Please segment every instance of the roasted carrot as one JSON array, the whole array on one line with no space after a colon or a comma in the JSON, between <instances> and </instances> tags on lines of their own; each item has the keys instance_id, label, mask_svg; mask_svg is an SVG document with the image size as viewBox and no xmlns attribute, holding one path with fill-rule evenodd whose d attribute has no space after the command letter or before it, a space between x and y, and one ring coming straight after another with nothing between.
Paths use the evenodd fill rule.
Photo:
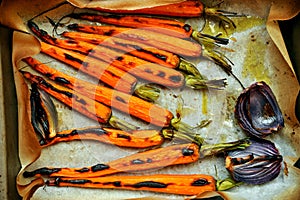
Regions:
<instances>
[{"instance_id":1,"label":"roasted carrot","mask_svg":"<svg viewBox=\"0 0 300 200\"><path fill-rule=\"evenodd\" d=\"M42 52L60 61L65 63L82 72L87 74L100 80L104 83L108 85L117 90L128 93L131 93L135 87L137 82L136 78L132 76L126 72L121 70L118 68L100 60L87 56L81 54L76 52L64 49L42 42L41 43L41 52Z\"/></svg>"},{"instance_id":2,"label":"roasted carrot","mask_svg":"<svg viewBox=\"0 0 300 200\"><path fill-rule=\"evenodd\" d=\"M198 43L180 38L168 35L164 33L161 33L157 30L165 30L167 29L153 27L149 28L142 26L144 27L133 29L128 29L129 31L122 32L122 34L117 34L117 36L135 41L138 41L158 48L175 53L181 56L196 57L201 55L201 51L202 47ZM81 14L71 14L69 17L90 19L90 15L93 21L93 15L83 13ZM107 30L108 27L103 26L99 26L96 31L105 27L104 29ZM112 18L113 21L118 21L118 19ZM77 28L75 27L69 27L67 28ZM113 34L115 31L110 32ZM116 30L116 27L112 28ZM98 33L103 32L102 30ZM103 17L105 18L109 16Z\"/></svg>"},{"instance_id":3,"label":"roasted carrot","mask_svg":"<svg viewBox=\"0 0 300 200\"><path fill-rule=\"evenodd\" d=\"M102 26L78 24L67 25L69 29L88 33L106 35L141 43L160 49L171 52L178 55L182 57L197 57L201 56L211 60L222 68L226 73L231 74L232 72L231 62L223 55L217 52L209 47L195 46L195 43L185 40L171 36L169 36L151 31L152 29L147 28L135 29L128 29L124 32L124 28L118 29L121 27ZM118 34L114 34L117 32L122 32Z\"/></svg>"},{"instance_id":4,"label":"roasted carrot","mask_svg":"<svg viewBox=\"0 0 300 200\"><path fill-rule=\"evenodd\" d=\"M167 67L173 68L177 68L180 64L181 58L177 55L170 52L146 45L142 43L124 39L112 36L103 35L99 34L95 34L80 32L70 32L65 31L61 35L68 38L78 41L78 40L87 42L93 44L98 45L102 45L113 48L117 49L143 59L147 60L151 62L157 63Z\"/></svg>"},{"instance_id":5,"label":"roasted carrot","mask_svg":"<svg viewBox=\"0 0 300 200\"><path fill-rule=\"evenodd\" d=\"M124 54L122 55L108 48L100 47L93 49L93 52L102 53L96 57L100 58L104 61L94 58L89 55L80 55L70 50L63 49L59 47L47 44L48 43L41 42L41 51L60 60L69 64L75 65L79 66L82 71L88 73L91 75L89 70L96 70L95 68L102 65L101 62L107 62L106 66L111 65L105 69L114 67L120 70L123 70L131 74L148 81L152 83L156 83L167 87L171 87L176 88L184 86L184 78L183 74L173 69L170 69L156 64L150 63L132 56ZM122 87L122 82L116 82L114 87ZM130 88L128 88L131 92L134 88L135 84L132 84ZM128 81L127 77L130 74L124 74L125 77L121 78ZM104 48L98 51L99 48ZM93 74L94 77L98 75ZM95 55L92 51L91 54ZM100 61L98 66L98 60ZM69 56L64 56L67 54ZM85 64L83 66L82 62ZM80 62L77 61L80 60Z\"/></svg>"},{"instance_id":6,"label":"roasted carrot","mask_svg":"<svg viewBox=\"0 0 300 200\"><path fill-rule=\"evenodd\" d=\"M167 67L181 70L188 74L196 76L201 76L200 73L194 65L181 57L175 54L143 44L142 43L115 37L113 36L109 36L97 34L88 33L80 32L70 32L64 31L61 35L68 38L73 39L75 43L75 41L84 41L93 44L98 45L105 46L119 50L145 60L159 64Z\"/></svg>"},{"instance_id":7,"label":"roasted carrot","mask_svg":"<svg viewBox=\"0 0 300 200\"><path fill-rule=\"evenodd\" d=\"M162 144L164 140L162 136L158 130L136 130L129 132L112 128L98 127L89 127L85 128L81 128L69 130L65 130L57 133L53 138L47 140L42 146L44 147L56 144L62 142L68 142L78 140L91 140L123 147L141 148L145 148L155 146Z\"/></svg>"},{"instance_id":8,"label":"roasted carrot","mask_svg":"<svg viewBox=\"0 0 300 200\"><path fill-rule=\"evenodd\" d=\"M144 121L155 125L161 127L165 127L170 125L170 122L173 117L173 115L170 111L152 103L143 100L137 97L102 86L93 84L67 75L48 66L31 57L27 57L22 60L33 68L33 69L37 71L60 84L69 88L88 97L106 105L117 109L132 116L134 116Z\"/></svg>"},{"instance_id":9,"label":"roasted carrot","mask_svg":"<svg viewBox=\"0 0 300 200\"><path fill-rule=\"evenodd\" d=\"M201 43L206 42L225 44L228 44L228 39L211 36L206 34L202 34L201 32L195 30L188 24L172 19L158 18L141 16L131 15L103 15L87 13L73 13L66 16L66 17L70 17L75 19L88 20L93 22L97 22L109 24L118 26L136 28L140 29L141 28L146 28L152 32L156 32L166 34L178 38L183 38L185 39L192 38Z\"/></svg>"},{"instance_id":10,"label":"roasted carrot","mask_svg":"<svg viewBox=\"0 0 300 200\"><path fill-rule=\"evenodd\" d=\"M42 77L34 75L28 72L22 71L24 77L30 81L32 83L36 83L38 88L39 88L46 92L69 107L77 111L90 118L100 122L101 123L107 123L109 120L111 116L111 109L104 105L98 102L96 102L89 98L76 92L76 91L68 89L54 83L50 83L44 80Z\"/></svg>"},{"instance_id":11,"label":"roasted carrot","mask_svg":"<svg viewBox=\"0 0 300 200\"><path fill-rule=\"evenodd\" d=\"M150 150L134 154L121 158L109 162L105 164L98 164L93 166L80 168L50 168L44 167L30 172L26 170L23 175L25 177L29 177L47 175L50 177L70 177L79 178L98 177L123 172L133 172L146 170L163 168L169 166L192 163L197 161L202 157L211 155L230 150L237 148L245 148L250 145L248 140L241 140L236 142L226 143L222 143L214 145L202 145L200 150L199 144L194 143L178 144L173 145Z\"/></svg>"},{"instance_id":12,"label":"roasted carrot","mask_svg":"<svg viewBox=\"0 0 300 200\"><path fill-rule=\"evenodd\" d=\"M100 7L92 8L94 9L103 12L111 13L128 14L139 14L156 15L163 16L184 17L189 17L187 18L195 17L199 17L203 15L204 13L205 7L203 3L201 1L197 0L186 0L178 3L172 3L164 5L149 7L150 8L132 9L123 10L121 9L109 9Z\"/></svg>"},{"instance_id":13,"label":"roasted carrot","mask_svg":"<svg viewBox=\"0 0 300 200\"><path fill-rule=\"evenodd\" d=\"M211 191L216 191L216 181L211 175L195 174L186 175L182 174L156 174L152 175L118 176L113 176L90 178L83 178L79 179L69 178L59 178L48 180L45 184L49 186L66 187L98 188L104 188L128 190L133 190L137 191L142 190L149 191L182 195L198 195L204 192Z\"/></svg>"}]
</instances>

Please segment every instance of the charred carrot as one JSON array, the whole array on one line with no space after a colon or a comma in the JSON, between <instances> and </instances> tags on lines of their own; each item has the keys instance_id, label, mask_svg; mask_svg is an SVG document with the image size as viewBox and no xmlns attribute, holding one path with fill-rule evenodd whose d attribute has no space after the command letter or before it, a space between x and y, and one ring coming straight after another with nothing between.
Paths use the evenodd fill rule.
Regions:
<instances>
[{"instance_id":1,"label":"charred carrot","mask_svg":"<svg viewBox=\"0 0 300 200\"><path fill-rule=\"evenodd\" d=\"M131 93L135 86L137 82L136 78L114 66L94 58L89 57L76 52L64 49L42 42L41 43L41 52L42 52L52 57L73 67L74 68L100 80L104 83L108 85L117 90L128 93Z\"/></svg>"},{"instance_id":2,"label":"charred carrot","mask_svg":"<svg viewBox=\"0 0 300 200\"><path fill-rule=\"evenodd\" d=\"M99 188L108 188L112 189L133 190L137 191L141 190L148 191L164 193L168 193L182 195L198 195L204 192L212 191L216 191L216 182L214 178L209 175L197 174L186 175L180 174L157 174L153 175L119 176L114 176L91 178L83 178L79 179L65 178L59 178L50 180L45 183L49 186L66 187Z\"/></svg>"},{"instance_id":3,"label":"charred carrot","mask_svg":"<svg viewBox=\"0 0 300 200\"><path fill-rule=\"evenodd\" d=\"M228 143L222 143L214 145L202 145L200 150L199 144L194 143L178 144L159 148L137 153L118 159L109 162L105 164L98 164L93 166L80 168L47 168L47 167L34 170L35 171L25 171L23 174L24 177L29 177L46 175L50 177L68 177L79 178L98 177L123 172L134 172L146 170L163 168L169 166L192 163L197 161L202 157L211 155L237 148L245 148L250 145L248 140L241 140L236 142Z\"/></svg>"},{"instance_id":4,"label":"charred carrot","mask_svg":"<svg viewBox=\"0 0 300 200\"><path fill-rule=\"evenodd\" d=\"M211 60L222 68L226 73L231 74L232 72L231 62L223 55L208 47L197 45L189 41L178 38L172 36L168 36L160 33L151 31L151 29L144 29L146 28L138 29L128 29L124 32L124 28L107 26L101 26L78 24L72 24L67 26L70 30L74 30L82 32L112 36L119 38L141 43L160 49L171 52L182 57L197 57L201 56ZM118 34L114 34L117 32L122 32Z\"/></svg>"},{"instance_id":5,"label":"charred carrot","mask_svg":"<svg viewBox=\"0 0 300 200\"><path fill-rule=\"evenodd\" d=\"M103 15L87 13L73 13L66 16L66 17L70 17L75 19L88 20L94 22L99 22L118 26L136 28L140 29L142 28L146 28L152 32L162 33L171 36L178 38L183 38L185 39L192 38L201 43L206 42L225 44L228 44L228 39L216 37L211 36L206 34L202 34L201 32L194 30L190 25L176 20L170 19L158 18L141 16L131 15Z\"/></svg>"},{"instance_id":6,"label":"charred carrot","mask_svg":"<svg viewBox=\"0 0 300 200\"><path fill-rule=\"evenodd\" d=\"M182 74L172 69L168 69L161 65L150 62L145 59L140 58L130 55L126 54L126 52L120 52L107 47L102 44L106 42L104 42L99 45L88 43L80 40L64 39L66 40L55 38L49 35L44 31L37 26L34 22L27 22L32 31L42 40L52 45L62 48L77 51L83 54L97 58L111 64L112 65L130 73L135 76L150 82L162 85L169 87L180 87L184 85ZM224 79L220 80L212 80L214 81L204 80L196 67L189 62L177 57L179 61L177 66L171 67L173 68L177 67L188 74L195 76L192 82L190 76L186 78L185 85L194 89L202 89L207 87L220 89L224 87L225 85ZM124 43L120 46L124 47ZM114 44L110 46L114 48ZM143 56L145 53L143 51ZM137 52L141 52L140 50Z\"/></svg>"},{"instance_id":7,"label":"charred carrot","mask_svg":"<svg viewBox=\"0 0 300 200\"><path fill-rule=\"evenodd\" d=\"M44 147L56 144L62 142L68 142L78 140L88 140L97 141L103 143L110 144L122 147L141 148L145 148L155 146L162 144L164 140L159 131L155 130L137 130L128 132L121 130L111 128L99 127L88 127L86 128L75 129L69 130L65 130L57 133L53 138L49 139L46 143L42 145Z\"/></svg>"},{"instance_id":8,"label":"charred carrot","mask_svg":"<svg viewBox=\"0 0 300 200\"><path fill-rule=\"evenodd\" d=\"M111 116L111 109L102 104L98 102L96 102L72 90L63 87L54 83L50 83L46 81L41 77L32 74L28 72L23 71L23 76L27 79L32 83L36 83L38 88L39 88L46 92L69 107L77 111L90 118L100 122L101 123L107 123L109 120Z\"/></svg>"},{"instance_id":9,"label":"charred carrot","mask_svg":"<svg viewBox=\"0 0 300 200\"><path fill-rule=\"evenodd\" d=\"M164 86L176 88L184 86L184 78L183 74L173 69L170 69L156 64L150 63L129 55L124 54L122 55L107 48L102 50L97 51L97 49L101 48L100 46L96 48L90 54L96 55L93 52L100 53L102 54L97 56L97 58L101 58L103 61L94 58L89 55L80 55L70 50L63 49L59 47L51 45L41 42L41 51L66 63L78 66L78 65L83 72L87 72L91 75L89 70L96 70L95 68L100 65L100 67L102 62L107 63L106 66L110 65L104 72L109 68L112 67L125 71L140 78L148 81L152 83L156 83ZM119 81L114 83L114 87L122 87L122 82ZM120 77L119 79L130 81L126 78L130 75L128 74L124 74L125 77ZM130 91L134 89L135 84L131 84ZM94 77L98 75L93 74ZM80 62L77 62L79 58ZM67 54L69 56L64 56ZM115 78L116 82L118 80Z\"/></svg>"},{"instance_id":10,"label":"charred carrot","mask_svg":"<svg viewBox=\"0 0 300 200\"><path fill-rule=\"evenodd\" d=\"M108 36L99 34L95 34L80 32L70 32L65 31L61 35L67 38L74 39L72 40L78 41L78 40L87 42L93 44L97 45L101 45L117 49L130 54L137 57L168 67L173 68L177 68L180 64L181 58L179 56L167 51L166 51L137 42L116 37Z\"/></svg>"},{"instance_id":11,"label":"charred carrot","mask_svg":"<svg viewBox=\"0 0 300 200\"><path fill-rule=\"evenodd\" d=\"M170 125L170 122L173 117L173 115L170 111L152 103L143 100L137 97L102 86L93 84L67 75L48 66L31 57L27 57L22 60L33 68L33 69L37 71L60 84L76 91L82 94L87 97L91 98L110 107L112 107L136 117L142 120L160 127L165 127Z\"/></svg>"},{"instance_id":12,"label":"charred carrot","mask_svg":"<svg viewBox=\"0 0 300 200\"><path fill-rule=\"evenodd\" d=\"M175 54L153 47L137 42L120 38L97 34L88 33L80 32L70 32L64 31L61 35L68 38L75 40L73 41L82 41L97 45L105 46L116 49L121 50L124 52L145 60L159 64L166 67L179 69L187 73L187 74L191 74L195 76L201 76L199 72L195 66L191 63L182 58Z\"/></svg>"}]
</instances>

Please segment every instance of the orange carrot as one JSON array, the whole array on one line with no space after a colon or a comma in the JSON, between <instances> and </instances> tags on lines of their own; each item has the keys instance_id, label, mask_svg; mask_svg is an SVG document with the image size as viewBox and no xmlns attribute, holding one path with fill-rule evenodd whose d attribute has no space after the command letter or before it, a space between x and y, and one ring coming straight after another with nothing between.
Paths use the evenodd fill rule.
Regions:
<instances>
[{"instance_id":1,"label":"orange carrot","mask_svg":"<svg viewBox=\"0 0 300 200\"><path fill-rule=\"evenodd\" d=\"M70 32L64 31L61 35L68 38L72 39L75 41L84 41L92 44L104 46L120 50L124 52L148 61L156 63L165 66L165 67L176 68L180 65L181 58L173 53L166 51L137 42L116 37L109 36L97 34L93 34L81 32Z\"/></svg>"},{"instance_id":2,"label":"orange carrot","mask_svg":"<svg viewBox=\"0 0 300 200\"><path fill-rule=\"evenodd\" d=\"M68 50L64 49L42 42L41 43L41 52L42 52L60 61L70 65L70 66L100 80L113 88L130 94L135 87L137 82L136 78L114 66L108 64L97 59L87 56Z\"/></svg>"},{"instance_id":3,"label":"orange carrot","mask_svg":"<svg viewBox=\"0 0 300 200\"><path fill-rule=\"evenodd\" d=\"M162 33L171 36L178 38L185 38L183 39L193 38L201 43L205 41L208 42L224 44L228 44L228 39L211 36L212 35L203 34L198 31L193 30L193 28L188 24L183 23L179 21L171 19L159 18L141 16L131 15L103 15L87 13L73 13L64 17L70 17L75 19L88 20L93 22L97 22L109 24L118 26L136 28L146 28L154 32Z\"/></svg>"},{"instance_id":4,"label":"orange carrot","mask_svg":"<svg viewBox=\"0 0 300 200\"><path fill-rule=\"evenodd\" d=\"M23 72L23 76L27 79L32 83L36 83L38 88L46 92L69 107L77 111L90 118L100 122L101 123L107 123L109 120L111 116L111 109L98 102L96 102L91 99L84 96L72 90L63 87L54 83L50 83L46 81L41 77L32 74L28 72Z\"/></svg>"},{"instance_id":5,"label":"orange carrot","mask_svg":"<svg viewBox=\"0 0 300 200\"><path fill-rule=\"evenodd\" d=\"M205 11L205 7L203 3L201 1L197 0L186 0L178 3L173 3L165 5L155 6L147 8L124 10L120 9L110 9L99 7L93 8L96 10L103 12L125 14L142 14L155 15L163 16L184 17L189 17L187 18L195 17L199 17L203 15Z\"/></svg>"},{"instance_id":6,"label":"orange carrot","mask_svg":"<svg viewBox=\"0 0 300 200\"><path fill-rule=\"evenodd\" d=\"M200 46L194 46L195 43L191 43L190 41L183 40L179 38L174 39L175 37L165 35L160 33L156 33L151 30L143 28L139 29L128 29L127 31L117 34L114 32L123 31L125 30L117 30L121 27L101 26L89 25L79 24L72 24L68 26L69 29L93 34L112 35L115 37L145 44L156 48L171 52L177 55L184 57L197 57L201 56L213 61L213 62L222 67L225 72L232 75L231 61L226 58L225 56L214 50L209 46L203 48L199 45Z\"/></svg>"},{"instance_id":7,"label":"orange carrot","mask_svg":"<svg viewBox=\"0 0 300 200\"><path fill-rule=\"evenodd\" d=\"M46 167L34 170L35 171L28 171L24 172L23 177L29 177L46 175L50 177L68 177L79 178L98 177L123 172L134 172L153 169L158 169L163 168L169 166L192 163L197 161L201 158L207 156L213 155L219 153L229 150L238 149L243 149L249 146L249 140L239 140L234 142L209 145L204 145L193 143L177 144L141 152L111 161L105 164L98 164L93 166L80 168L48 168ZM199 137L197 134L195 137Z\"/></svg>"},{"instance_id":8,"label":"orange carrot","mask_svg":"<svg viewBox=\"0 0 300 200\"><path fill-rule=\"evenodd\" d=\"M148 191L166 193L184 195L198 195L204 192L211 191L216 191L216 181L211 175L195 174L186 175L180 174L156 174L154 175L117 176L113 176L90 178L83 178L79 179L69 178L60 178L52 179L46 182L47 186L68 187L97 188L101 188L102 189L107 188L111 189L132 190L137 191L141 190Z\"/></svg>"},{"instance_id":9,"label":"orange carrot","mask_svg":"<svg viewBox=\"0 0 300 200\"><path fill-rule=\"evenodd\" d=\"M140 27L135 29L127 29L125 32L124 29L118 31L124 31L120 34L115 35L120 38L127 39L131 39L129 40L140 42L161 49L186 57L197 57L201 55L202 51L202 47L198 43L180 38L177 36L171 36L164 33L171 32L165 28L153 27L145 27L144 25ZM107 32L108 29L112 27L108 26L95 26L95 30L84 30L87 31L93 31L94 33L98 32L99 33L104 32L109 33L105 35L110 35L116 32L112 31ZM81 18L92 20L97 17L89 14L71 14L70 18L71 17ZM80 28L73 25L67 27L74 30ZM111 20L118 22L120 18L113 18L112 16ZM108 16L100 16L97 18L108 18ZM118 29L118 27L113 27L113 31L114 30Z\"/></svg>"},{"instance_id":10,"label":"orange carrot","mask_svg":"<svg viewBox=\"0 0 300 200\"><path fill-rule=\"evenodd\" d=\"M122 147L141 148L145 148L155 146L162 144L164 140L159 131L155 130L137 130L129 132L111 128L99 127L88 127L86 128L82 128L69 130L65 130L57 133L54 137L48 140L43 146L44 147L56 144L62 142L68 142L78 140L91 140L114 145Z\"/></svg>"},{"instance_id":11,"label":"orange carrot","mask_svg":"<svg viewBox=\"0 0 300 200\"><path fill-rule=\"evenodd\" d=\"M95 177L104 176L121 172L132 172L146 170L163 168L164 167L173 165L184 164L195 162L199 159L199 146L193 143L187 144L181 144L169 146L163 148L159 148L146 151L134 154L121 158L109 162L105 164L98 164L90 167L76 168L42 168L35 170L31 172L27 171L22 175L25 177L31 177L36 176L47 175L50 177L69 177L80 178Z\"/></svg>"},{"instance_id":12,"label":"orange carrot","mask_svg":"<svg viewBox=\"0 0 300 200\"><path fill-rule=\"evenodd\" d=\"M91 83L69 76L50 67L42 63L35 59L29 57L22 60L35 70L43 74L49 78L71 89L88 97L106 105L112 107L136 117L144 121L155 125L161 127L165 127L170 125L171 118L173 120L173 115L170 111L152 103L143 100L137 97L108 88L103 86L91 84Z\"/></svg>"}]
</instances>

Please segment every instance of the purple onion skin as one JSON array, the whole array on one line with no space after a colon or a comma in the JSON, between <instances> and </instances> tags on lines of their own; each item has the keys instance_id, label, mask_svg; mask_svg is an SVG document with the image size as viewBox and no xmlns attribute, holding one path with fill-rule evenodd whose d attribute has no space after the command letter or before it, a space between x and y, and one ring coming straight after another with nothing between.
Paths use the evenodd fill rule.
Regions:
<instances>
[{"instance_id":1,"label":"purple onion skin","mask_svg":"<svg viewBox=\"0 0 300 200\"><path fill-rule=\"evenodd\" d=\"M242 92L238 98L235 108L235 116L241 128L247 132L251 137L263 138L275 132L277 132L284 127L284 120L280 109L276 99L270 87L266 83L262 81L263 82L257 82L253 84Z\"/></svg>"},{"instance_id":2,"label":"purple onion skin","mask_svg":"<svg viewBox=\"0 0 300 200\"><path fill-rule=\"evenodd\" d=\"M281 163L283 159L279 152L273 143L267 140L261 139L256 138L250 139L251 145L243 150L237 150L229 152L225 160L226 168L229 172L234 180L239 182L243 182L249 184L255 184L253 185L263 184L272 180L276 178L280 174L281 168Z\"/></svg>"}]
</instances>

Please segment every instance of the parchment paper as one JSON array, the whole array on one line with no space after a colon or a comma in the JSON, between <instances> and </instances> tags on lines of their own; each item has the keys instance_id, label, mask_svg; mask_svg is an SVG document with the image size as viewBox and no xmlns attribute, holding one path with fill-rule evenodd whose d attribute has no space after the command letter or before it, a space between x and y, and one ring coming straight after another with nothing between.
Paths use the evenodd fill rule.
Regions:
<instances>
[{"instance_id":1,"label":"parchment paper","mask_svg":"<svg viewBox=\"0 0 300 200\"><path fill-rule=\"evenodd\" d=\"M274 92L285 118L285 128L279 133L268 138L276 143L288 166L289 172L288 177L283 173L275 180L263 186L244 186L222 193L230 199L247 199L247 195L257 194L263 195L254 197L252 199L297 199L299 193L300 171L292 166L300 154L300 132L299 123L295 116L295 100L300 88L298 83L276 20L284 20L292 18L299 13L299 5L296 0L292 1L243 1L235 0L224 2L221 6L227 10L258 16L268 19L254 31L248 30L232 35L238 41L230 43L229 47L237 51L225 54L235 63L234 71L242 80L246 86L261 79L260 75L247 76L243 75L243 69L255 69L245 65L245 47L251 35L259 39L261 34L263 39L270 39L265 58L267 67L271 71L268 75L266 80ZM43 163L43 158L48 156L48 160L54 159L61 148L65 151L70 150L82 153L82 156L74 154L72 158L62 157L61 163L71 161L82 167L81 159L87 152L83 149L87 147L91 149L99 148L99 144L90 144L82 143L57 145L51 149L41 150L30 123L29 89L18 70L21 66L19 62L23 57L39 54L39 42L31 35L27 34L26 21L42 11L46 10L63 1L49 0L46 5L41 1L2 1L0 9L0 23L17 30L13 36L13 60L18 100L19 120L19 155L22 167L20 173L27 168L55 164L55 162ZM35 199L56 199L61 195L62 199L77 197L81 199L99 198L104 197L107 193L112 194L111 199L120 199L124 197L145 196L154 196L158 198L173 198L163 195L150 193L114 192L110 190L84 190L76 188L63 189L59 188L48 188L42 189L43 179L24 180L20 174L17 179L18 190L23 199L29 199L35 191L39 190ZM219 92L210 91L208 95L211 102L227 103L225 112L233 109L234 99L241 91L230 77L226 77L222 72L214 69L214 65L207 61L201 61L199 67L206 66L200 70L210 78L228 78L228 86L225 91ZM212 134L217 134L219 139L212 139L214 143L220 141L225 134L227 140L235 139L243 135L232 118L232 112L226 115L211 111L208 115L214 117L215 123L207 130L202 133L205 138L213 138ZM148 7L154 5L158 5L158 1L145 1L137 3L133 1L119 1L94 1L101 6L112 9L123 8L133 9L139 7ZM218 158L204 159L201 163L186 167L186 173L194 173L201 165L201 171L215 175L212 165L222 166L223 159ZM69 1L74 5L82 8L88 5L89 1ZM193 107L195 103L186 101L186 112L202 109ZM185 121L193 125L194 112L186 115ZM223 133L212 133L210 132L220 124ZM165 171L171 173L182 172L180 168L175 167ZM219 179L226 173L225 169L218 171ZM85 166L92 165L91 160L85 160ZM159 1L159 4L178 1L165 0L167 1ZM52 11L52 15L60 14L61 10ZM193 92L181 95L198 95ZM239 131L239 134L233 134L232 130ZM229 121L223 119L227 116L231 117ZM130 153L125 151L117 156ZM272 196L263 196L271 193ZM209 104L208 109L212 108Z\"/></svg>"}]
</instances>

